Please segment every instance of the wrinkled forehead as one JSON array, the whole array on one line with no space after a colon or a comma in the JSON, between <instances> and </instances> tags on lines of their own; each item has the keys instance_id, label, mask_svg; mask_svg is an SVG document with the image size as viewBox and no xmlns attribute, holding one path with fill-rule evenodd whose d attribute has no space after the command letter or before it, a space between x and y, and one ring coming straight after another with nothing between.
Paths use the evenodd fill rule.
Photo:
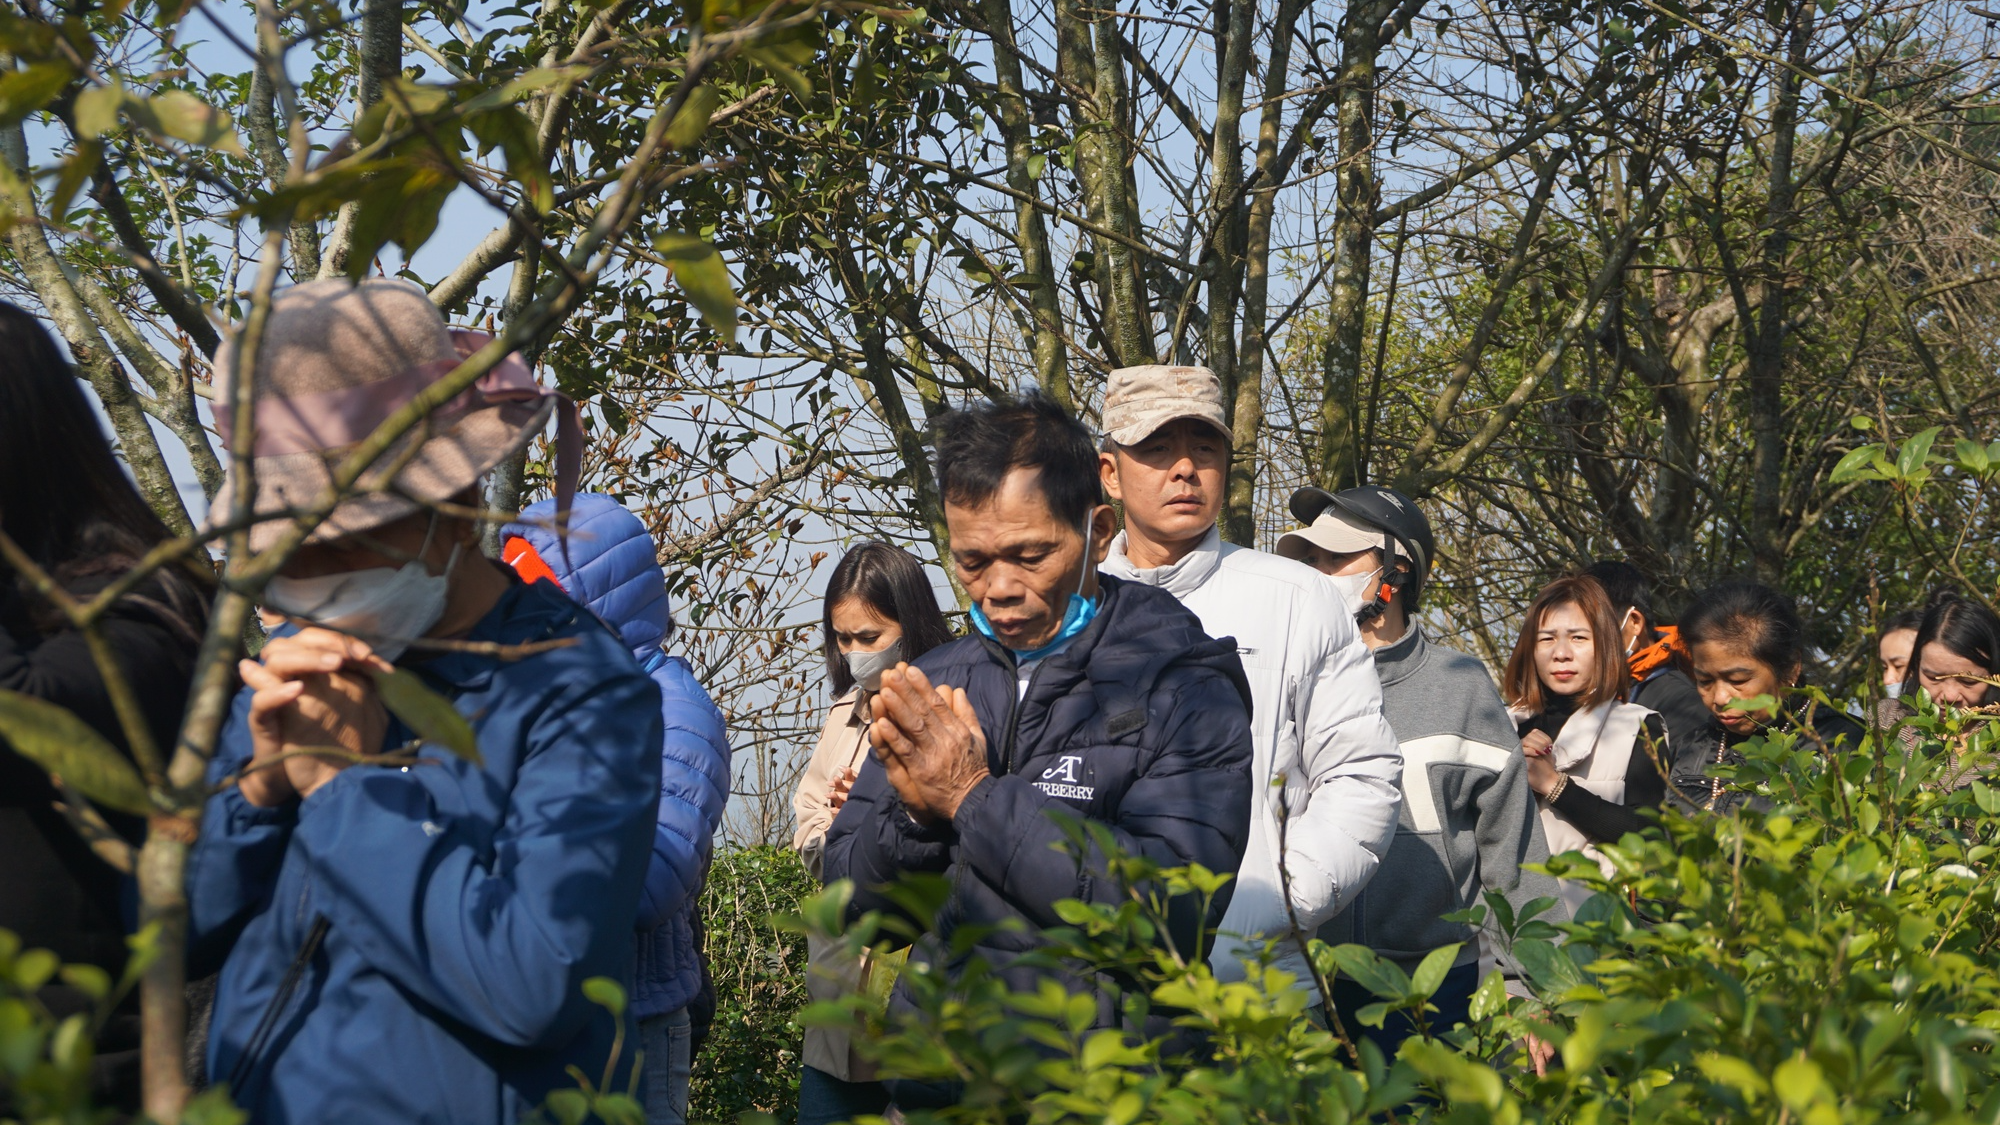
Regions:
<instances>
[{"instance_id":1,"label":"wrinkled forehead","mask_svg":"<svg viewBox=\"0 0 2000 1125\"><path fill-rule=\"evenodd\" d=\"M1043 552L1081 541L1082 527L1070 525L1051 510L1042 490L1039 467L1012 468L994 493L979 504L945 502L944 509L954 554L969 553L994 556Z\"/></svg>"}]
</instances>

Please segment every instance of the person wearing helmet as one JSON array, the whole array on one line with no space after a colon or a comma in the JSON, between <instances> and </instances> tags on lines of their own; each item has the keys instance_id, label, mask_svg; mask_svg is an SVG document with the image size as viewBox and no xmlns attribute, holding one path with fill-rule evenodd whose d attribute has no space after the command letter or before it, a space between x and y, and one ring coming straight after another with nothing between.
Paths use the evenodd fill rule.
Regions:
<instances>
[{"instance_id":1,"label":"person wearing helmet","mask_svg":"<svg viewBox=\"0 0 2000 1125\"><path fill-rule=\"evenodd\" d=\"M1254 794L1250 839L1210 962L1218 978L1239 981L1268 941L1276 964L1307 990L1313 979L1302 945L1319 924L1353 901L1375 873L1394 833L1399 765L1394 734L1382 717L1380 688L1345 607L1323 578L1294 562L1222 542L1217 529L1230 453L1219 380L1205 368L1149 365L1111 372L1102 415L1106 436L1100 451L1100 476L1107 494L1124 505L1125 528L1112 542L1101 570L1126 581L1164 589L1195 614L1211 636L1232 637L1251 686Z\"/></svg>"},{"instance_id":2,"label":"person wearing helmet","mask_svg":"<svg viewBox=\"0 0 2000 1125\"><path fill-rule=\"evenodd\" d=\"M1434 1026L1446 1028L1469 1018L1470 1000L1480 981L1481 942L1512 985L1521 975L1491 920L1479 928L1443 918L1481 904L1483 892L1499 892L1510 901L1518 918L1535 899L1559 895L1555 879L1522 868L1549 857L1516 730L1488 672L1477 659L1429 640L1414 615L1437 548L1428 520L1410 499L1391 488L1365 486L1335 493L1308 487L1293 494L1290 509L1304 526L1282 537L1276 551L1326 573L1346 592L1381 681L1386 717L1401 739L1403 800L1397 830L1377 877L1353 904L1322 926L1318 936L1331 944L1362 943L1411 973L1434 949L1460 944L1458 958L1434 997ZM1336 1005L1351 1028L1360 1009L1378 998L1345 977L1334 984ZM1389 1057L1414 1028L1400 1013L1379 1028L1361 1027Z\"/></svg>"}]
</instances>

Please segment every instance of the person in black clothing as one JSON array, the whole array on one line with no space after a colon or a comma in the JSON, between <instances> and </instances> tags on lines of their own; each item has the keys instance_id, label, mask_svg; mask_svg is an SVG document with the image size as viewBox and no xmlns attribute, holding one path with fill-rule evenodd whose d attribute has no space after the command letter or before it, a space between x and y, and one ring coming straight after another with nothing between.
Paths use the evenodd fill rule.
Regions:
<instances>
[{"instance_id":1,"label":"person in black clothing","mask_svg":"<svg viewBox=\"0 0 2000 1125\"><path fill-rule=\"evenodd\" d=\"M870 733L873 750L826 835L822 875L854 882L849 914L902 909L884 888L908 873L946 874L953 893L915 948L891 998L891 1010L907 1010L913 973L940 973L955 980L976 955L1012 988L1032 992L1044 981L1097 1000L1093 1026L1119 1027L1126 1014L1092 975L1041 957L1043 928L1066 924L1055 904L1065 899L1114 904L1130 901L1093 838L1080 855L1066 850L1065 824L1088 823L1125 852L1173 868L1193 863L1235 875L1250 835L1252 745L1248 686L1234 640L1208 638L1196 616L1161 588L1098 573L1116 527L1091 472L1098 452L1088 432L1054 401L1033 392L1017 400L954 411L940 419L936 449L953 567L972 602L973 633L884 672ZM1193 895L1169 899L1158 941L1194 951L1222 915L1233 887L1226 885L1207 909ZM890 1089L903 1109L949 1103L958 1091L898 1081ZM1169 1034L1168 1018L1155 1012L1148 1033Z\"/></svg>"},{"instance_id":2,"label":"person in black clothing","mask_svg":"<svg viewBox=\"0 0 2000 1125\"><path fill-rule=\"evenodd\" d=\"M1657 763L1666 759L1670 739L1658 713L1620 699L1627 678L1617 619L1601 584L1587 576L1571 576L1548 585L1528 608L1518 642L1503 674L1502 691L1515 718L1529 762L1529 784L1538 796L1551 855L1579 849L1597 859L1593 845L1613 842L1648 825L1639 810L1658 806L1665 798L1665 784Z\"/></svg>"},{"instance_id":3,"label":"person in black clothing","mask_svg":"<svg viewBox=\"0 0 2000 1125\"><path fill-rule=\"evenodd\" d=\"M1593 563L1582 573L1597 580L1604 589L1620 625L1620 636L1630 676L1624 699L1659 713L1673 751L1668 767L1668 799L1684 811L1713 807L1722 790L1708 770L1721 760L1722 732L1687 673L1688 653L1676 627L1659 625L1652 606L1650 584L1640 569L1624 561L1606 560Z\"/></svg>"},{"instance_id":4,"label":"person in black clothing","mask_svg":"<svg viewBox=\"0 0 2000 1125\"><path fill-rule=\"evenodd\" d=\"M1796 702L1785 699L1798 688L1808 648L1804 624L1789 596L1759 583L1736 579L1702 591L1682 618L1681 633L1691 652L1694 681L1706 704L1723 728L1725 747L1732 749L1748 739L1777 731L1796 733L1803 741L1830 750L1857 750L1863 738L1863 726L1853 718L1813 701Z\"/></svg>"},{"instance_id":5,"label":"person in black clothing","mask_svg":"<svg viewBox=\"0 0 2000 1125\"><path fill-rule=\"evenodd\" d=\"M147 550L171 536L120 466L72 370L46 331L25 311L0 301L0 528L27 557L75 597L88 599L129 569ZM65 962L99 966L116 978L123 970L135 907L131 881L94 852L53 806L59 798L46 773L0 741L0 927L15 932L24 947L49 949ZM214 576L202 561L163 569L111 608L101 629L137 699L154 745L169 751L178 732ZM0 688L61 705L129 755L129 747L85 638L24 577L0 559ZM137 1002L129 1002L98 1039L97 1104L136 1110L138 1101ZM41 997L58 1016L89 1009L88 998L61 985L50 985ZM113 828L135 844L144 836L140 818L106 812Z\"/></svg>"}]
</instances>

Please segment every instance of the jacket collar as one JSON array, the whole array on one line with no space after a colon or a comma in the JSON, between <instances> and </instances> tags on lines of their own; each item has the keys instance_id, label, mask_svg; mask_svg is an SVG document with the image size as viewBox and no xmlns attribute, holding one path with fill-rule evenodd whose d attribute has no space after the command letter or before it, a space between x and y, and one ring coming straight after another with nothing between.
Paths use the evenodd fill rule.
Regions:
<instances>
[{"instance_id":1,"label":"jacket collar","mask_svg":"<svg viewBox=\"0 0 2000 1125\"><path fill-rule=\"evenodd\" d=\"M1197 591L1215 574L1222 556L1219 528L1212 526L1202 540L1187 556L1170 565L1143 570L1135 569L1127 554L1127 532L1121 530L1112 543L1103 567L1118 577L1141 584L1163 588L1177 598L1184 598Z\"/></svg>"},{"instance_id":2,"label":"jacket collar","mask_svg":"<svg viewBox=\"0 0 2000 1125\"><path fill-rule=\"evenodd\" d=\"M1403 636L1393 643L1374 650L1373 654L1379 679L1385 688L1413 675L1421 669L1428 656L1428 642L1417 622L1410 621Z\"/></svg>"}]
</instances>

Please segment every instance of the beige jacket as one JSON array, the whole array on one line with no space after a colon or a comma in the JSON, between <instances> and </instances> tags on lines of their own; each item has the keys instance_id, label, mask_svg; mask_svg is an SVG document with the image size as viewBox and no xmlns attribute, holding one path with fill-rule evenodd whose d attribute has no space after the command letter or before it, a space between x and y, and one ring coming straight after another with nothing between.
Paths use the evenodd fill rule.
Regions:
<instances>
[{"instance_id":1,"label":"beige jacket","mask_svg":"<svg viewBox=\"0 0 2000 1125\"><path fill-rule=\"evenodd\" d=\"M828 800L834 778L847 769L858 770L870 752L867 738L868 710L857 688L838 701L832 708L794 797L796 828L793 845L814 878L822 878L825 836L837 813ZM863 992L868 988L870 967L865 956L857 961L835 944L810 937L807 988L815 1003ZM849 1033L836 1029L808 1028L805 1033L803 1063L841 1080L853 1082L874 1080L874 1068L852 1050Z\"/></svg>"}]
</instances>

